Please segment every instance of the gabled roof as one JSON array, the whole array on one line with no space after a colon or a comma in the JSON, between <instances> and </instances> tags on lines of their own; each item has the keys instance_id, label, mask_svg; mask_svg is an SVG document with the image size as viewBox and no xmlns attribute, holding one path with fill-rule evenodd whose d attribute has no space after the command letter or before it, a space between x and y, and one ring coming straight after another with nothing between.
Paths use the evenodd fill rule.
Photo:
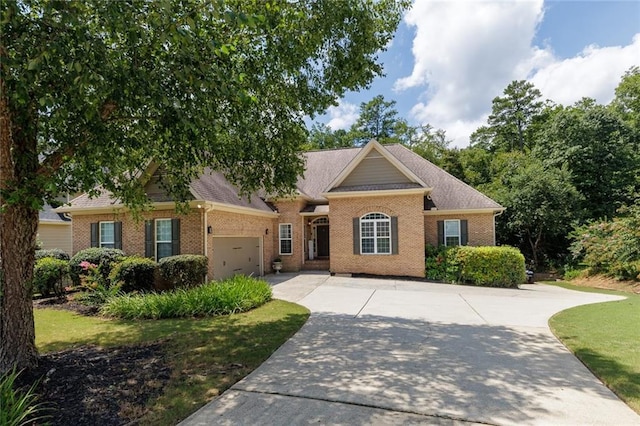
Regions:
<instances>
[{"instance_id":1,"label":"gabled roof","mask_svg":"<svg viewBox=\"0 0 640 426\"><path fill-rule=\"evenodd\" d=\"M373 141L361 148L349 148L307 152L303 154L306 166L304 174L297 181L297 193L311 204L327 204L329 194L342 195L349 193L364 195L368 192L390 193L408 191L422 191L430 197L428 207L438 211L459 210L489 210L500 211L504 208L491 199L400 144L383 145ZM239 196L239 190L220 173L207 168L203 174L191 183L190 190L194 201L203 201L245 209L270 213L274 211L273 205L256 195L247 198ZM359 183L358 185L343 185L372 152L379 161L386 161L385 166L389 171L392 166L402 178L396 182ZM85 194L71 201L71 207L63 207L57 212L96 209L119 208L123 207L120 201L104 191L98 197L91 199ZM160 203L166 200L156 199Z\"/></svg>"},{"instance_id":2,"label":"gabled roof","mask_svg":"<svg viewBox=\"0 0 640 426\"><path fill-rule=\"evenodd\" d=\"M64 215L65 214L55 212L53 207L49 204L45 204L42 209L39 213L39 222L43 223L56 224L70 224L72 220Z\"/></svg>"},{"instance_id":3,"label":"gabled roof","mask_svg":"<svg viewBox=\"0 0 640 426\"><path fill-rule=\"evenodd\" d=\"M331 187L339 181L340 175L346 177L367 153L362 154L364 148L349 148L333 150L312 151L304 154L306 159L306 170L304 176L298 179L298 189L314 201L319 202L328 202L323 194L328 192L353 191L382 191L392 189L404 189L425 187L430 189L429 194L432 202L438 210L500 210L504 208L488 197L402 145L398 144L381 145L376 142L376 149L386 153L385 158L391 157L419 179L415 183L377 185L353 187Z\"/></svg>"}]
</instances>

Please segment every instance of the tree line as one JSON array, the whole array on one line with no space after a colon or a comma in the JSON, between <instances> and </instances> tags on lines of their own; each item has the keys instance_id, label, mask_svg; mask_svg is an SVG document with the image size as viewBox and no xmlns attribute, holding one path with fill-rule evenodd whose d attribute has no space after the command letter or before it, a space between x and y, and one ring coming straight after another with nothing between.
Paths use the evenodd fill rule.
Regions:
<instances>
[{"instance_id":1,"label":"tree line","mask_svg":"<svg viewBox=\"0 0 640 426\"><path fill-rule=\"evenodd\" d=\"M314 124L310 130L306 149L323 149L360 145L373 138L382 143L400 143L492 198L508 209L496 219L498 244L517 246L536 267L563 265L572 261L570 254L570 233L578 227L591 222L612 219L626 213L625 206L638 205L640 190L640 67L634 66L626 72L615 90L615 97L608 105L602 105L590 98L584 98L568 107L542 98L541 92L527 80L512 81L492 102L492 108L486 124L472 133L469 146L461 149L451 147L445 131L428 125L412 126L397 114L394 101L386 101L382 95L360 105L360 117L348 130L334 130L322 124Z\"/></svg>"}]
</instances>

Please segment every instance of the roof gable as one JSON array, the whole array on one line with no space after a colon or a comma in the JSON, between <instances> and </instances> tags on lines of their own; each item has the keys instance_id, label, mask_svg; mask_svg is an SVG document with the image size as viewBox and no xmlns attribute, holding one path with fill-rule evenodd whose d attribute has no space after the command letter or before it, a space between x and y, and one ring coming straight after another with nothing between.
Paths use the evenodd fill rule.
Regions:
<instances>
[{"instance_id":1,"label":"roof gable","mask_svg":"<svg viewBox=\"0 0 640 426\"><path fill-rule=\"evenodd\" d=\"M365 186L378 185L384 186L391 185L409 185L427 188L427 184L380 144L376 140L371 140L347 165L329 185L324 192L328 192L348 187L353 188Z\"/></svg>"}]
</instances>

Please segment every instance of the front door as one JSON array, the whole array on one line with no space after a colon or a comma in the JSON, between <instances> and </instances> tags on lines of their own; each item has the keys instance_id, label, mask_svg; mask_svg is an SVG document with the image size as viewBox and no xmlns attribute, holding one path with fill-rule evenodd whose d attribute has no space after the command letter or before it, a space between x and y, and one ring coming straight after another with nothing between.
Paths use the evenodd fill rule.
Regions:
<instances>
[{"instance_id":1,"label":"front door","mask_svg":"<svg viewBox=\"0 0 640 426\"><path fill-rule=\"evenodd\" d=\"M329 257L329 225L317 225L316 228L317 252L317 257L321 258L324 257Z\"/></svg>"}]
</instances>

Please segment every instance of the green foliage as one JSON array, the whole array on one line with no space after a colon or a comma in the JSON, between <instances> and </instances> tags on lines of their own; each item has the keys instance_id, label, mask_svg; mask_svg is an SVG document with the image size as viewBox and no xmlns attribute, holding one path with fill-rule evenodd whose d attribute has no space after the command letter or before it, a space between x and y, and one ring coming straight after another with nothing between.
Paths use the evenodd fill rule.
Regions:
<instances>
[{"instance_id":1,"label":"green foliage","mask_svg":"<svg viewBox=\"0 0 640 426\"><path fill-rule=\"evenodd\" d=\"M611 221L594 222L577 228L572 234L573 242L571 246L571 251L576 261L587 266L592 273L602 273L621 280L640 280L640 203L632 207L621 210L622 216L615 218Z\"/></svg>"},{"instance_id":2,"label":"green foliage","mask_svg":"<svg viewBox=\"0 0 640 426\"><path fill-rule=\"evenodd\" d=\"M583 268L581 269L566 268L564 271L563 275L562 275L564 280L570 281L576 278L583 277L588 271Z\"/></svg>"},{"instance_id":3,"label":"green foliage","mask_svg":"<svg viewBox=\"0 0 640 426\"><path fill-rule=\"evenodd\" d=\"M123 294L118 284L111 285L110 283L99 280L96 280L83 285L83 292L77 293L75 296L75 300L85 305L97 308L101 307L110 300Z\"/></svg>"},{"instance_id":4,"label":"green foliage","mask_svg":"<svg viewBox=\"0 0 640 426\"><path fill-rule=\"evenodd\" d=\"M85 276L90 272L94 272L93 270L86 267L86 264L97 266L99 274L96 278L101 279L103 284L107 286L109 275L114 264L122 260L125 256L124 252L118 249L102 248L95 247L82 250L78 252L71 258L70 263L72 277L76 285L80 285L80 277ZM83 262L85 265L83 268Z\"/></svg>"},{"instance_id":5,"label":"green foliage","mask_svg":"<svg viewBox=\"0 0 640 426\"><path fill-rule=\"evenodd\" d=\"M504 96L494 98L492 102L492 112L488 119L488 126L479 128L471 137L472 144L493 151L509 152L515 150L523 151L527 148L531 148L534 140L532 132L527 131L537 116L541 113L543 104L540 100L541 92L531 83L524 80L510 82L503 92Z\"/></svg>"},{"instance_id":6,"label":"green foliage","mask_svg":"<svg viewBox=\"0 0 640 426\"><path fill-rule=\"evenodd\" d=\"M435 246L427 245L425 249L425 256L426 278L430 280L454 282L457 276L458 269L458 265L456 261L456 253L457 247Z\"/></svg>"},{"instance_id":7,"label":"green foliage","mask_svg":"<svg viewBox=\"0 0 640 426\"><path fill-rule=\"evenodd\" d=\"M44 257L37 261L34 268L33 279L33 292L38 293L44 296L54 295L60 297L65 294L65 286L70 285L70 271L69 262L51 257Z\"/></svg>"},{"instance_id":8,"label":"green foliage","mask_svg":"<svg viewBox=\"0 0 640 426\"><path fill-rule=\"evenodd\" d=\"M7 426L19 426L37 424L46 420L48 416L44 415L45 407L41 404L36 402L38 397L34 392L37 383L33 385L25 391L16 389L16 379L20 373L15 368L0 376L0 425Z\"/></svg>"},{"instance_id":9,"label":"green foliage","mask_svg":"<svg viewBox=\"0 0 640 426\"><path fill-rule=\"evenodd\" d=\"M208 260L206 256L200 255L178 255L162 258L158 263L158 269L161 277L170 283L173 288L186 288L198 286L204 282L208 269Z\"/></svg>"},{"instance_id":10,"label":"green foliage","mask_svg":"<svg viewBox=\"0 0 640 426\"><path fill-rule=\"evenodd\" d=\"M126 319L151 319L213 316L244 312L266 303L271 299L271 288L267 282L249 277L239 275L221 282L212 282L206 285L188 289L178 289L170 292L139 295L125 295L111 299L104 305L101 311L104 315Z\"/></svg>"},{"instance_id":11,"label":"green foliage","mask_svg":"<svg viewBox=\"0 0 640 426\"><path fill-rule=\"evenodd\" d=\"M464 283L483 286L498 287L516 287L526 281L524 256L517 249L510 247L478 247L460 246L456 251L456 255L455 259L459 266L459 282Z\"/></svg>"},{"instance_id":12,"label":"green foliage","mask_svg":"<svg viewBox=\"0 0 640 426\"><path fill-rule=\"evenodd\" d=\"M40 249L36 251L35 256L36 261L45 258L53 258L67 261L71 260L69 254L64 251L60 249Z\"/></svg>"},{"instance_id":13,"label":"green foliage","mask_svg":"<svg viewBox=\"0 0 640 426\"><path fill-rule=\"evenodd\" d=\"M124 293L135 291L148 291L154 289L154 274L157 264L151 259L132 256L124 259L113 267L109 276L109 279L112 285L118 285Z\"/></svg>"}]
</instances>

